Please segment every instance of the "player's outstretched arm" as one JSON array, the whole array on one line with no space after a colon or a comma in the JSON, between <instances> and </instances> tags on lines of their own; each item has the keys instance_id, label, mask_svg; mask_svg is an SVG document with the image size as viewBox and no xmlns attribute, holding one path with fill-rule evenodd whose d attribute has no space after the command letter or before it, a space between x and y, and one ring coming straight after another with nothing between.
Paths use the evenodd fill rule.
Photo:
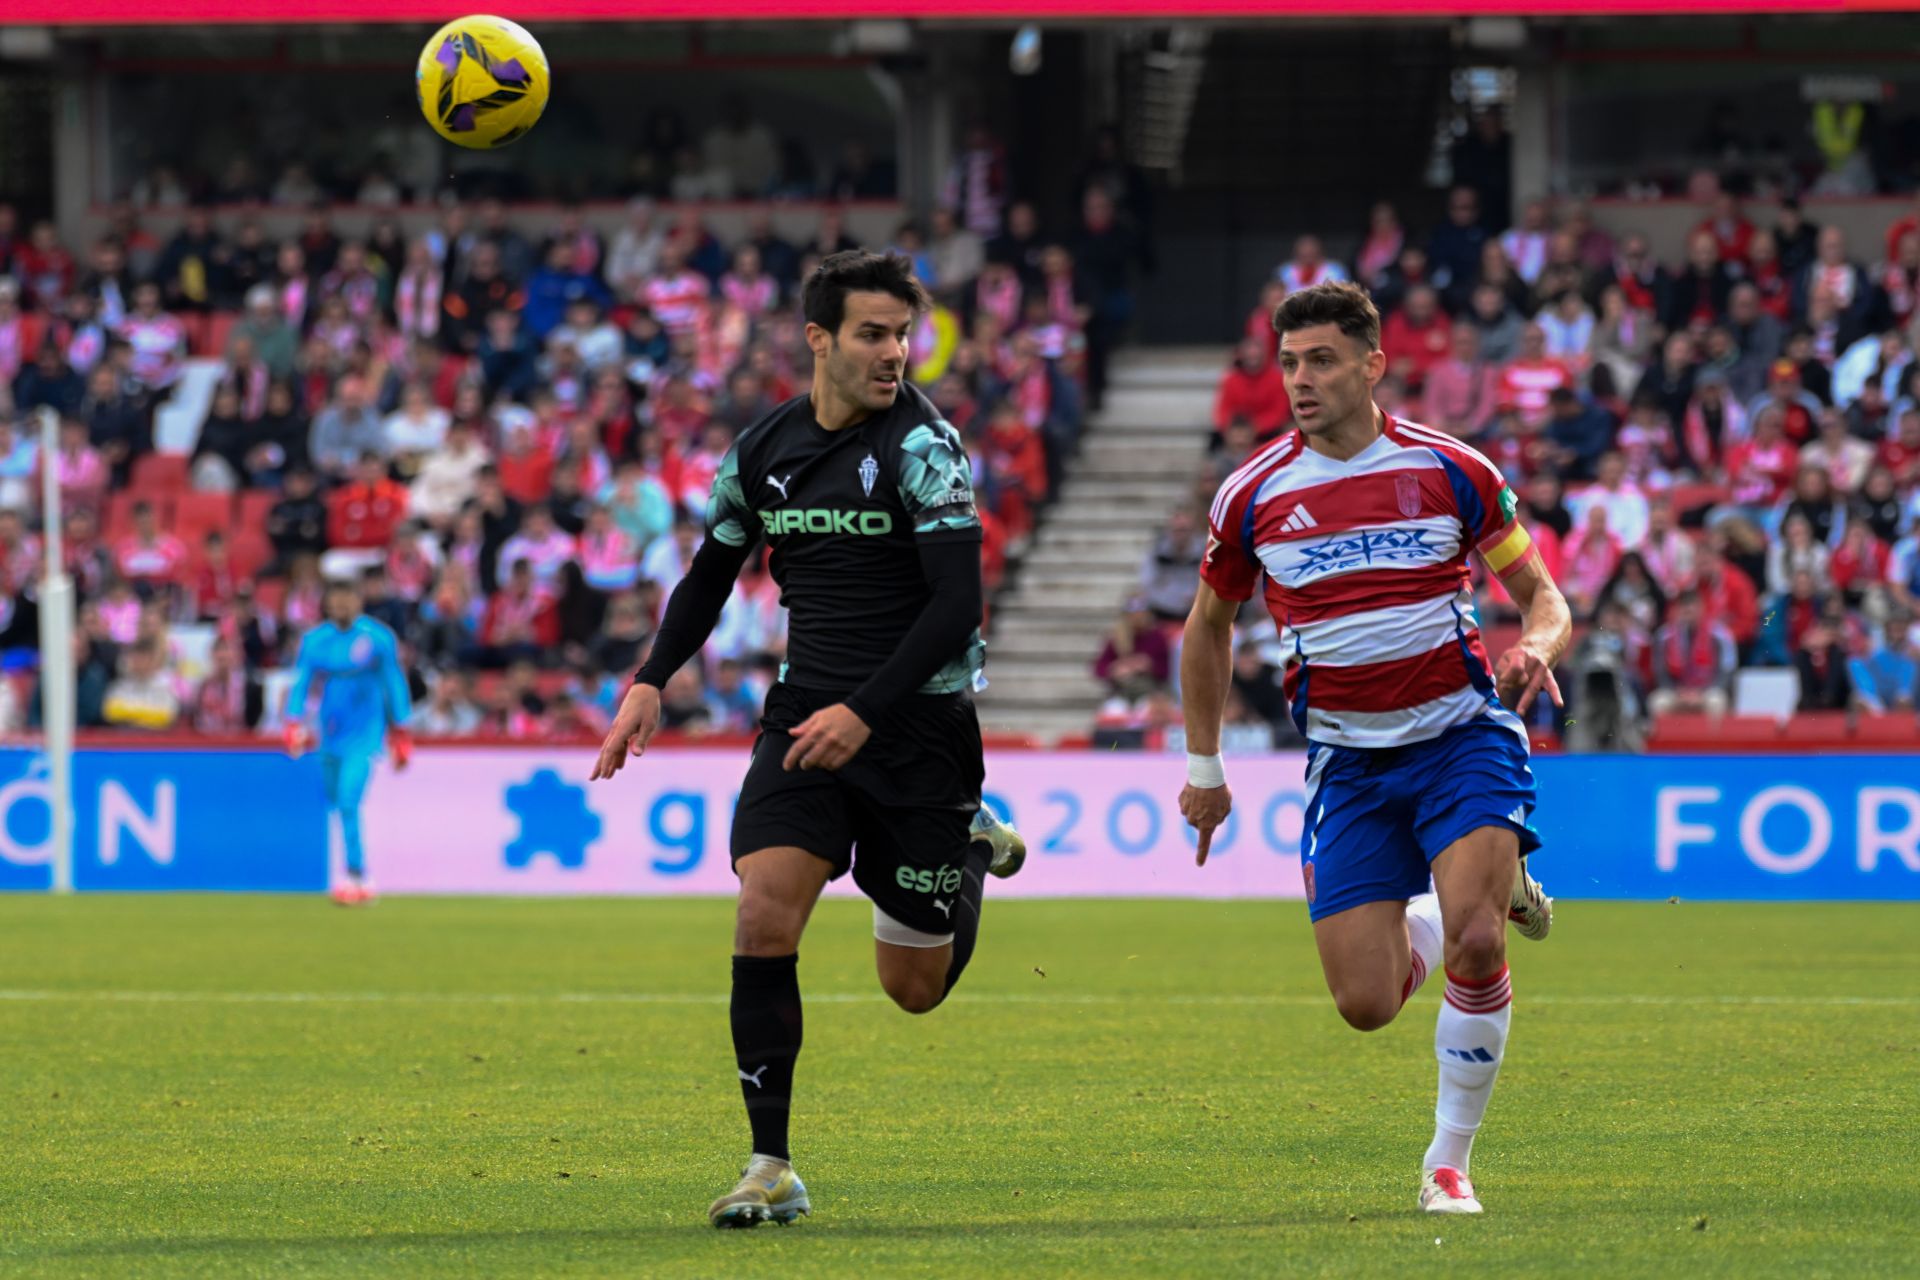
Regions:
<instances>
[{"instance_id":1,"label":"player's outstretched arm","mask_svg":"<svg viewBox=\"0 0 1920 1280\"><path fill-rule=\"evenodd\" d=\"M1523 632L1515 645L1499 657L1496 668L1496 688L1503 703L1522 716L1543 688L1556 706L1565 705L1552 672L1569 643L1571 631L1570 610L1566 600L1537 556L1530 557L1502 581L1524 617Z\"/></svg>"},{"instance_id":2,"label":"player's outstretched arm","mask_svg":"<svg viewBox=\"0 0 1920 1280\"><path fill-rule=\"evenodd\" d=\"M641 756L659 723L660 691L676 671L702 648L717 622L736 579L752 548L751 539L734 545L711 533L697 550L686 575L672 592L648 657L640 669L601 748L591 779L611 778L622 767L628 755Z\"/></svg>"},{"instance_id":3,"label":"player's outstretched arm","mask_svg":"<svg viewBox=\"0 0 1920 1280\"><path fill-rule=\"evenodd\" d=\"M1213 832L1230 814L1232 801L1219 755L1221 727L1231 681L1233 625L1241 603L1223 598L1204 580L1200 581L1185 629L1181 659L1183 709L1189 758L1189 780L1179 798L1181 814L1198 832L1196 865L1205 865Z\"/></svg>"}]
</instances>

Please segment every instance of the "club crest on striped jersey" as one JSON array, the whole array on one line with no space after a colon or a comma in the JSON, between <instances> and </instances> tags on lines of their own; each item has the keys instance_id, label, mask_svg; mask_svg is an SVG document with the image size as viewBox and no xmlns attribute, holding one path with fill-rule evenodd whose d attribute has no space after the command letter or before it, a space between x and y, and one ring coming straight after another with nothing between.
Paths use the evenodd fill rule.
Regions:
<instances>
[{"instance_id":1,"label":"club crest on striped jersey","mask_svg":"<svg viewBox=\"0 0 1920 1280\"><path fill-rule=\"evenodd\" d=\"M1399 474L1394 477L1394 482L1397 507L1401 515L1410 519L1420 516L1422 509L1422 498L1420 482L1416 476L1408 474Z\"/></svg>"}]
</instances>

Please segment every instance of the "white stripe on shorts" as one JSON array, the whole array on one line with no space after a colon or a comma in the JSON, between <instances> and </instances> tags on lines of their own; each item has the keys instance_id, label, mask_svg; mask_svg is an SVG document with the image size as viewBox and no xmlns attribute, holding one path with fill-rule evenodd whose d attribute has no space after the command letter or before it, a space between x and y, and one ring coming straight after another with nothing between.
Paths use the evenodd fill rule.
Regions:
<instances>
[{"instance_id":1,"label":"white stripe on shorts","mask_svg":"<svg viewBox=\"0 0 1920 1280\"><path fill-rule=\"evenodd\" d=\"M876 904L873 909L875 938L879 941L901 946L924 949L936 948L951 943L954 935L950 932L945 934L933 934L914 929L890 916Z\"/></svg>"}]
</instances>

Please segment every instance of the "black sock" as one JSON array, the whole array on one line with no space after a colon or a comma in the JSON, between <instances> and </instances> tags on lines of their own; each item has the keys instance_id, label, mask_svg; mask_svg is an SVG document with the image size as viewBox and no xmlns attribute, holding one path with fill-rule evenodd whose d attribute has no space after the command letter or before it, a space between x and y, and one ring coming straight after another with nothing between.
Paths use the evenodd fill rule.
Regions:
<instances>
[{"instance_id":1,"label":"black sock","mask_svg":"<svg viewBox=\"0 0 1920 1280\"><path fill-rule=\"evenodd\" d=\"M795 1061L802 1043L802 1009L795 954L779 957L733 956L730 1014L737 1064L753 1139L753 1153L789 1160L788 1131Z\"/></svg>"},{"instance_id":2,"label":"black sock","mask_svg":"<svg viewBox=\"0 0 1920 1280\"><path fill-rule=\"evenodd\" d=\"M953 913L952 957L945 982L945 992L949 994L959 980L971 958L978 937L984 890L984 879L993 854L992 846L984 840L976 840L970 844L962 866L962 882Z\"/></svg>"}]
</instances>

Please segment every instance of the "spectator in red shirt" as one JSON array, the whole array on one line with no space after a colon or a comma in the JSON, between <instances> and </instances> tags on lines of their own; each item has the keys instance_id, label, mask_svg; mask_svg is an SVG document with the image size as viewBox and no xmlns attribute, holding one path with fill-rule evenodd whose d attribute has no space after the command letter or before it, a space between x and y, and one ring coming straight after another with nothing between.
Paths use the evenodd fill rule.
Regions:
<instances>
[{"instance_id":1,"label":"spectator in red shirt","mask_svg":"<svg viewBox=\"0 0 1920 1280\"><path fill-rule=\"evenodd\" d=\"M1738 198L1730 193L1723 191L1714 198L1711 215L1696 226L1694 234L1707 234L1713 238L1718 248L1720 261L1742 267L1746 265L1756 228L1741 214Z\"/></svg>"},{"instance_id":2,"label":"spectator in red shirt","mask_svg":"<svg viewBox=\"0 0 1920 1280\"><path fill-rule=\"evenodd\" d=\"M1890 225L1886 234L1886 255L1889 260L1898 260L1900 242L1907 234L1920 233L1920 193L1916 193L1915 202L1913 208Z\"/></svg>"},{"instance_id":3,"label":"spectator in red shirt","mask_svg":"<svg viewBox=\"0 0 1920 1280\"><path fill-rule=\"evenodd\" d=\"M1004 526L1006 537L1018 545L1033 530L1033 507L1044 501L1048 492L1047 460L1040 432L1027 424L1016 405L1003 400L993 413L987 428L984 453L987 475L987 488L993 499L991 505Z\"/></svg>"},{"instance_id":4,"label":"spectator in red shirt","mask_svg":"<svg viewBox=\"0 0 1920 1280\"><path fill-rule=\"evenodd\" d=\"M1761 311L1784 324L1791 314L1792 298L1791 283L1779 259L1778 242L1772 231L1761 229L1755 233L1750 242L1746 280L1759 292Z\"/></svg>"},{"instance_id":5,"label":"spectator in red shirt","mask_svg":"<svg viewBox=\"0 0 1920 1280\"><path fill-rule=\"evenodd\" d=\"M1874 536L1870 527L1862 521L1855 520L1848 522L1841 546L1834 551L1829 561L1828 574L1833 587L1841 592L1849 607L1859 607L1864 601L1868 592L1886 579L1890 559L1889 548Z\"/></svg>"},{"instance_id":6,"label":"spectator in red shirt","mask_svg":"<svg viewBox=\"0 0 1920 1280\"><path fill-rule=\"evenodd\" d=\"M1726 452L1727 479L1734 502L1746 506L1771 508L1783 498L1791 487L1798 472L1798 448L1783 435L1783 409L1776 405L1762 410L1753 420L1752 438L1734 443Z\"/></svg>"},{"instance_id":7,"label":"spectator in red shirt","mask_svg":"<svg viewBox=\"0 0 1920 1280\"><path fill-rule=\"evenodd\" d=\"M407 493L406 488L388 478L384 461L376 454L369 452L360 458L351 481L335 490L327 499L329 545L354 549L385 548L391 543L395 528L406 515Z\"/></svg>"},{"instance_id":8,"label":"spectator in red shirt","mask_svg":"<svg viewBox=\"0 0 1920 1280\"><path fill-rule=\"evenodd\" d=\"M33 225L28 242L15 253L14 271L23 283L26 301L50 314L58 311L66 295L73 288L78 265L72 254L59 243L54 225L46 220Z\"/></svg>"},{"instance_id":9,"label":"spectator in red shirt","mask_svg":"<svg viewBox=\"0 0 1920 1280\"><path fill-rule=\"evenodd\" d=\"M1912 317L1920 291L1920 230L1905 233L1900 239L1896 254L1878 267L1874 277L1874 295L1867 319L1876 330L1904 329Z\"/></svg>"},{"instance_id":10,"label":"spectator in red shirt","mask_svg":"<svg viewBox=\"0 0 1920 1280\"><path fill-rule=\"evenodd\" d=\"M1607 281L1621 289L1631 310L1650 316L1657 316L1663 312L1671 285L1670 274L1650 251L1646 237L1633 232L1622 239L1619 255L1614 259Z\"/></svg>"},{"instance_id":11,"label":"spectator in red shirt","mask_svg":"<svg viewBox=\"0 0 1920 1280\"><path fill-rule=\"evenodd\" d=\"M1438 295L1431 287L1422 285L1408 291L1404 307L1390 315L1383 325L1381 347L1386 356L1389 374L1399 377L1410 395L1417 396L1423 391L1428 371L1449 355L1451 323L1440 307Z\"/></svg>"},{"instance_id":12,"label":"spectator in red shirt","mask_svg":"<svg viewBox=\"0 0 1920 1280\"><path fill-rule=\"evenodd\" d=\"M1522 331L1518 355L1501 372L1500 408L1515 411L1524 426L1538 428L1547 421L1551 393L1556 389L1571 386L1571 378L1564 365L1546 356L1544 333L1537 324L1528 323Z\"/></svg>"},{"instance_id":13,"label":"spectator in red shirt","mask_svg":"<svg viewBox=\"0 0 1920 1280\"><path fill-rule=\"evenodd\" d=\"M1759 628L1758 592L1751 578L1728 558L1721 537L1717 535L1710 543L1700 569L1698 587L1705 618L1725 627L1743 649L1755 641Z\"/></svg>"},{"instance_id":14,"label":"spectator in red shirt","mask_svg":"<svg viewBox=\"0 0 1920 1280\"><path fill-rule=\"evenodd\" d=\"M160 529L154 509L149 502L135 502L132 512L134 531L129 537L121 541L115 550L115 567L122 578L137 585L170 586L181 581L189 559L187 548L178 538Z\"/></svg>"},{"instance_id":15,"label":"spectator in red shirt","mask_svg":"<svg viewBox=\"0 0 1920 1280\"><path fill-rule=\"evenodd\" d=\"M504 431L503 446L496 465L501 486L510 498L523 505L543 503L551 491L551 478L555 463L554 449L534 422L518 422Z\"/></svg>"},{"instance_id":16,"label":"spectator in red shirt","mask_svg":"<svg viewBox=\"0 0 1920 1280\"><path fill-rule=\"evenodd\" d=\"M220 530L210 530L205 534L200 554L192 572L191 601L196 617L204 621L216 620L236 593L237 579L225 536Z\"/></svg>"},{"instance_id":17,"label":"spectator in red shirt","mask_svg":"<svg viewBox=\"0 0 1920 1280\"><path fill-rule=\"evenodd\" d=\"M1267 343L1251 334L1239 343L1234 360L1223 375L1216 396L1213 417L1214 430L1221 433L1234 418L1243 418L1252 423L1258 435L1264 438L1277 434L1291 418L1291 412L1283 375L1273 360Z\"/></svg>"},{"instance_id":18,"label":"spectator in red shirt","mask_svg":"<svg viewBox=\"0 0 1920 1280\"><path fill-rule=\"evenodd\" d=\"M1727 628L1706 615L1699 592L1684 591L1675 602L1673 619L1655 634L1653 655L1658 688L1650 695L1649 708L1656 716L1675 710L1701 710L1718 717L1728 709L1727 685L1737 664L1734 639Z\"/></svg>"},{"instance_id":19,"label":"spectator in red shirt","mask_svg":"<svg viewBox=\"0 0 1920 1280\"><path fill-rule=\"evenodd\" d=\"M1258 303L1248 314L1244 328L1245 337L1258 340L1266 349L1271 360L1277 360L1278 344L1278 335L1272 324L1275 311L1286 295L1285 285L1270 280L1263 285Z\"/></svg>"},{"instance_id":20,"label":"spectator in red shirt","mask_svg":"<svg viewBox=\"0 0 1920 1280\"><path fill-rule=\"evenodd\" d=\"M1797 447L1813 439L1817 433L1821 404L1819 399L1803 387L1801 369L1790 360L1782 359L1774 362L1770 368L1768 390L1748 405L1748 418L1756 419L1769 408L1777 408L1781 415L1781 425L1785 437Z\"/></svg>"},{"instance_id":21,"label":"spectator in red shirt","mask_svg":"<svg viewBox=\"0 0 1920 1280\"><path fill-rule=\"evenodd\" d=\"M1920 408L1909 407L1900 414L1896 435L1880 445L1877 462L1893 472L1899 486L1904 490L1920 480Z\"/></svg>"}]
</instances>

